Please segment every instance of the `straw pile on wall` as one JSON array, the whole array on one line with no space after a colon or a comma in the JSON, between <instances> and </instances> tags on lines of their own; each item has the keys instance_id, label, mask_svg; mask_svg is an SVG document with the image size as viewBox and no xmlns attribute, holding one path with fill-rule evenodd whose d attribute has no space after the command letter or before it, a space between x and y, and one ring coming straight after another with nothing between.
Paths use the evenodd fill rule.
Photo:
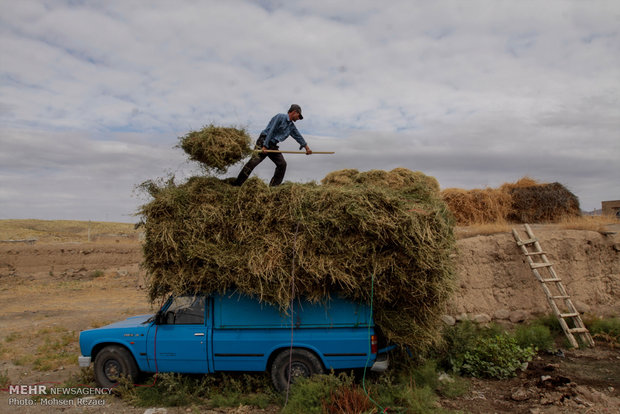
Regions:
<instances>
[{"instance_id":1,"label":"straw pile on wall","mask_svg":"<svg viewBox=\"0 0 620 414\"><path fill-rule=\"evenodd\" d=\"M251 139L247 132L243 129L217 126L211 124L198 131L192 131L180 138L178 146L182 148L188 155L189 159L200 162L206 170L214 171L220 173L224 173L232 165L246 157L251 153L250 143Z\"/></svg>"},{"instance_id":2,"label":"straw pile on wall","mask_svg":"<svg viewBox=\"0 0 620 414\"><path fill-rule=\"evenodd\" d=\"M451 188L443 190L441 194L443 199L447 204L454 215L457 223L466 225L499 222L503 221L510 214L512 205L512 200L509 194L500 190L490 188L482 189L465 190L456 188Z\"/></svg>"},{"instance_id":3,"label":"straw pile on wall","mask_svg":"<svg viewBox=\"0 0 620 414\"><path fill-rule=\"evenodd\" d=\"M278 187L269 187L258 178L251 178L240 188L214 177L193 177L185 184L146 182L143 186L153 198L140 209L145 233L144 254L151 300L171 293L194 292L221 292L233 289L287 309L291 299L291 284L293 270L296 295L319 301L331 296L338 295L370 303L372 293L377 327L393 342L422 349L438 340L439 317L453 288L454 266L451 256L455 246L452 217L439 196L436 179L404 169L376 171L365 173L349 170L331 173L323 181L323 185L287 183Z\"/></svg>"},{"instance_id":4,"label":"straw pile on wall","mask_svg":"<svg viewBox=\"0 0 620 414\"><path fill-rule=\"evenodd\" d=\"M539 184L538 183L530 184L531 179L526 178L513 184L504 184L500 189L511 196L512 202L512 207L508 219L512 221L524 223L557 222L565 218L577 217L581 215L580 205L577 197L564 186L558 182Z\"/></svg>"},{"instance_id":5,"label":"straw pile on wall","mask_svg":"<svg viewBox=\"0 0 620 414\"><path fill-rule=\"evenodd\" d=\"M465 225L504 222L529 223L556 222L565 218L578 216L581 214L578 198L560 183L539 183L527 176L514 183L506 183L496 189L491 188L467 190L453 188L442 190L441 196L453 213L458 224Z\"/></svg>"}]
</instances>

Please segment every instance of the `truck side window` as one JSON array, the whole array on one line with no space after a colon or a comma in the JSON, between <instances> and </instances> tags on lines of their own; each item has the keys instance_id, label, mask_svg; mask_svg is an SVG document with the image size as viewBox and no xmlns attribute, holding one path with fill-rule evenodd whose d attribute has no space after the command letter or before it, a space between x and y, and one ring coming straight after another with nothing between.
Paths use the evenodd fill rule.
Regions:
<instances>
[{"instance_id":1,"label":"truck side window","mask_svg":"<svg viewBox=\"0 0 620 414\"><path fill-rule=\"evenodd\" d=\"M204 324L205 310L205 296L181 296L175 298L172 304L168 308L165 314L164 319L165 324L185 325L190 324Z\"/></svg>"}]
</instances>

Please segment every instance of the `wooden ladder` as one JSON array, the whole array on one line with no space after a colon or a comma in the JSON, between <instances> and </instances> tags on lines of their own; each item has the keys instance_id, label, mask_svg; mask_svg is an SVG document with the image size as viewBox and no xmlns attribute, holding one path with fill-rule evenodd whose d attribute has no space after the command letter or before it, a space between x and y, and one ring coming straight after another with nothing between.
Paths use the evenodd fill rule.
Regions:
<instances>
[{"instance_id":1,"label":"wooden ladder","mask_svg":"<svg viewBox=\"0 0 620 414\"><path fill-rule=\"evenodd\" d=\"M549 262L538 241L528 224L524 224L525 231L527 235L526 240L521 239L517 230L513 228L512 232L516 242L525 256L533 273L538 281L540 282L549 304L557 318L566 336L573 347L578 348L579 344L575 338L575 334L586 344L590 346L594 346L594 342L588 330L585 326L578 311L577 311L560 279L557 275L553 268L553 264ZM565 310L561 310L555 300L562 300ZM541 276L540 271L547 270L548 277ZM567 320L573 323L570 328Z\"/></svg>"}]
</instances>

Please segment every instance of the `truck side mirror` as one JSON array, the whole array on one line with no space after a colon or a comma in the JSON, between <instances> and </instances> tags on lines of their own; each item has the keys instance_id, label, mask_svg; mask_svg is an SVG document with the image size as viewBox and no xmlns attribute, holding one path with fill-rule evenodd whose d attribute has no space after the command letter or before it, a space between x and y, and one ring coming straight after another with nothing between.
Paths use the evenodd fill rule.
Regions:
<instances>
[{"instance_id":1,"label":"truck side mirror","mask_svg":"<svg viewBox=\"0 0 620 414\"><path fill-rule=\"evenodd\" d=\"M164 324L163 312L159 311L155 314L155 323L156 325L160 325Z\"/></svg>"}]
</instances>

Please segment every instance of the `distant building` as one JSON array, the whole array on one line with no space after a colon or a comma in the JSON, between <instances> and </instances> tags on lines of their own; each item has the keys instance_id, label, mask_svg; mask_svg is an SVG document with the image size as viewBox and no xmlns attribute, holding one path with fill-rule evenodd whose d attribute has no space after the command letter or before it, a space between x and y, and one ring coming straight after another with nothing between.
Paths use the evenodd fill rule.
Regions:
<instances>
[{"instance_id":1,"label":"distant building","mask_svg":"<svg viewBox=\"0 0 620 414\"><path fill-rule=\"evenodd\" d=\"M603 201L602 204L602 211L603 215L608 215L615 216L620 218L620 200L614 200L612 201Z\"/></svg>"}]
</instances>

